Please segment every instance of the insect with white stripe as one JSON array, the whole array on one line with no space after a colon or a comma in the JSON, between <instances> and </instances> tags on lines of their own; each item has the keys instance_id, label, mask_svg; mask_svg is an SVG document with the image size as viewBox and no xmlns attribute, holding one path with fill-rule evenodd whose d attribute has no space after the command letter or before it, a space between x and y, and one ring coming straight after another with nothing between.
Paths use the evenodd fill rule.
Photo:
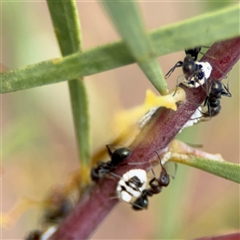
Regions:
<instances>
[{"instance_id":1,"label":"insect with white stripe","mask_svg":"<svg viewBox=\"0 0 240 240\"><path fill-rule=\"evenodd\" d=\"M212 67L210 63L206 62L201 62L197 61L197 57L201 49L200 47L195 47L197 48L189 49L185 50L186 56L183 61L179 61L175 64L173 68L171 68L165 76L165 78L168 78L176 68L181 67L183 71L185 78L183 82L183 84L191 88L196 88L205 84L207 80L210 76L212 71Z\"/></svg>"},{"instance_id":2,"label":"insect with white stripe","mask_svg":"<svg viewBox=\"0 0 240 240\"><path fill-rule=\"evenodd\" d=\"M161 192L162 187L167 187L170 181L170 177L166 170L163 166L159 156L160 163L162 169L159 177L157 179L153 171L154 176L149 182L149 188L146 187L148 179L147 178L147 172L142 169L132 169L125 173L119 181L116 190L117 195L118 199L119 199L131 204L134 210L139 210L146 209L149 203L148 201L148 197L152 196ZM156 151L157 156L158 155Z\"/></svg>"},{"instance_id":3,"label":"insect with white stripe","mask_svg":"<svg viewBox=\"0 0 240 240\"><path fill-rule=\"evenodd\" d=\"M57 226L52 226L49 228L44 232L38 231L40 230L35 230L29 233L29 235L24 239L29 240L49 240L52 235L56 232L57 228Z\"/></svg>"},{"instance_id":4,"label":"insect with white stripe","mask_svg":"<svg viewBox=\"0 0 240 240\"><path fill-rule=\"evenodd\" d=\"M143 190L146 189L147 179L147 174L145 170L141 169L133 169L126 172L119 181L116 190L117 195L118 199L122 200L126 202L130 203L136 199L137 198L141 196Z\"/></svg>"},{"instance_id":5,"label":"insect with white stripe","mask_svg":"<svg viewBox=\"0 0 240 240\"><path fill-rule=\"evenodd\" d=\"M147 208L149 204L148 197L150 197L161 192L162 191L162 187L166 187L169 185L170 181L170 177L165 168L163 166L160 157L157 152L155 153L158 155L160 164L162 168L162 169L158 178L156 178L156 176L153 177L149 182L150 187L146 189L143 190L141 196L135 200L132 204L132 208L135 210L140 210L147 209ZM152 173L155 175L154 172Z\"/></svg>"},{"instance_id":6,"label":"insect with white stripe","mask_svg":"<svg viewBox=\"0 0 240 240\"><path fill-rule=\"evenodd\" d=\"M70 196L66 195L64 191L60 188L56 188L48 197L45 204L46 204L43 215L41 219L41 227L39 230L35 230L30 232L25 239L28 240L48 240L55 233L58 228L58 225L66 218L73 208L73 204L70 198Z\"/></svg>"}]
</instances>

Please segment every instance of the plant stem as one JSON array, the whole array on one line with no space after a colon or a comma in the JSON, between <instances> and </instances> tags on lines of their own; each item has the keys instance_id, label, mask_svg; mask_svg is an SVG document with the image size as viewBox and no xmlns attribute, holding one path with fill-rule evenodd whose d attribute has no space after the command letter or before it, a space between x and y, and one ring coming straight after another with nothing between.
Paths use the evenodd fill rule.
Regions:
<instances>
[{"instance_id":1,"label":"plant stem","mask_svg":"<svg viewBox=\"0 0 240 240\"><path fill-rule=\"evenodd\" d=\"M177 112L163 108L159 108L150 121L142 130L130 147L132 151L131 156L125 161L130 162L146 162L156 158L155 149L160 155L166 151L169 144L183 126L191 117L200 104L203 102L206 97L206 92L202 86L196 89L191 89L181 85L186 92L187 97L185 102L179 105ZM112 199L115 195L115 191L118 179L109 178L105 177L101 183L95 185L83 196L81 200L76 206L73 211L62 223L57 231L51 239L88 239L97 228L102 221L110 212L118 202L116 199ZM238 60L240 56L240 38L237 38L225 41L214 44L209 50L204 57L203 60L211 63L214 69L210 80L221 78L227 74ZM120 166L113 172L120 176L125 172L135 167L132 165L128 164L126 165ZM149 163L143 163L138 165L138 168L146 169L149 167Z\"/></svg>"}]
</instances>

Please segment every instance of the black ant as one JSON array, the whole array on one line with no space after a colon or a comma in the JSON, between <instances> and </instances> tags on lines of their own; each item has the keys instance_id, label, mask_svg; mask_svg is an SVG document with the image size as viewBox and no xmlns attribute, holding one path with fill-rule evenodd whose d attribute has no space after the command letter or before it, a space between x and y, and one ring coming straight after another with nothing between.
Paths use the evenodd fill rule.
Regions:
<instances>
[{"instance_id":1,"label":"black ant","mask_svg":"<svg viewBox=\"0 0 240 240\"><path fill-rule=\"evenodd\" d=\"M201 51L201 47L194 47L196 48L186 49L185 50L186 55L191 55L192 58L195 62L197 60L198 56L198 55Z\"/></svg>"},{"instance_id":2,"label":"black ant","mask_svg":"<svg viewBox=\"0 0 240 240\"><path fill-rule=\"evenodd\" d=\"M150 188L143 190L141 196L132 203L132 208L135 210L140 210L145 209L147 208L149 203L148 201L148 197L150 197L161 192L162 188L162 187L166 187L168 186L170 182L170 178L169 175L164 167L163 166L160 157L156 151L155 151L159 158L160 164L162 168L159 178L154 177L154 178L149 181Z\"/></svg>"},{"instance_id":3,"label":"black ant","mask_svg":"<svg viewBox=\"0 0 240 240\"><path fill-rule=\"evenodd\" d=\"M45 240L50 239L50 238L54 233L57 230L58 226L63 219L65 219L68 214L69 214L73 207L73 205L68 196L66 196L64 190L63 192L61 188L56 188L48 197L46 203L47 207L44 209L44 213L42 219L41 230L37 230L31 231L25 239L28 240Z\"/></svg>"},{"instance_id":4,"label":"black ant","mask_svg":"<svg viewBox=\"0 0 240 240\"><path fill-rule=\"evenodd\" d=\"M168 78L176 68L181 67L182 67L183 72L185 77L183 84L191 88L196 88L204 84L210 76L210 75L212 71L212 66L207 62L198 62L197 59L198 55L201 51L201 47L196 47L194 48L185 50L186 55L183 61L178 61L173 68L171 68L165 76L165 78Z\"/></svg>"},{"instance_id":5,"label":"black ant","mask_svg":"<svg viewBox=\"0 0 240 240\"><path fill-rule=\"evenodd\" d=\"M30 232L28 235L25 239L26 240L40 240L42 235L42 232L38 230L33 230L35 231Z\"/></svg>"},{"instance_id":6,"label":"black ant","mask_svg":"<svg viewBox=\"0 0 240 240\"><path fill-rule=\"evenodd\" d=\"M113 152L110 150L109 145L106 145L106 147L108 151L108 153L111 158L111 160L107 162L105 162L99 161L96 167L93 167L91 171L91 179L95 182L97 182L102 178L108 173L114 170L116 167L118 165L124 160L131 154L131 150L128 148L121 148L117 149Z\"/></svg>"},{"instance_id":7,"label":"black ant","mask_svg":"<svg viewBox=\"0 0 240 240\"><path fill-rule=\"evenodd\" d=\"M60 201L63 201L59 203L59 205L54 206L56 207L50 207L45 209L45 212L43 218L44 224L49 225L59 224L71 211L73 207L73 205L70 200L70 199L67 198Z\"/></svg>"},{"instance_id":8,"label":"black ant","mask_svg":"<svg viewBox=\"0 0 240 240\"><path fill-rule=\"evenodd\" d=\"M216 115L220 112L221 108L220 104L220 100L221 96L231 97L232 96L230 92L229 93L229 89L228 85L227 88L224 84L217 80L213 80L211 84L209 89L209 93L204 102L204 105L202 106L207 106L208 110L202 114L206 117L212 117Z\"/></svg>"}]
</instances>

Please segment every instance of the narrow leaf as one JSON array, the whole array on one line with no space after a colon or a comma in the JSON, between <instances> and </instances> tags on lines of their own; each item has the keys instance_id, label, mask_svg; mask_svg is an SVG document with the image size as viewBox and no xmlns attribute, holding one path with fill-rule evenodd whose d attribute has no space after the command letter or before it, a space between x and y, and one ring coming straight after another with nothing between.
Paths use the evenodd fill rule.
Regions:
<instances>
[{"instance_id":1,"label":"narrow leaf","mask_svg":"<svg viewBox=\"0 0 240 240\"><path fill-rule=\"evenodd\" d=\"M161 94L167 94L167 84L164 78L164 76L158 64L156 52L148 34L145 28L141 14L135 1L131 0L127 2L116 0L118 1L103 1L102 3L104 7L105 7L111 18L119 33L123 39L134 58L147 77Z\"/></svg>"},{"instance_id":2,"label":"narrow leaf","mask_svg":"<svg viewBox=\"0 0 240 240\"><path fill-rule=\"evenodd\" d=\"M40 86L65 81L68 79L73 79L80 76L87 76L133 63L135 61L124 43L120 41L83 52L75 53L61 59L54 59L39 63L15 70L3 73L0 75L2 83L1 88L1 93L11 92ZM150 34L158 56L182 50L189 47L204 45L208 45L213 42L235 37L239 35L239 4L234 6L189 19L154 30Z\"/></svg>"},{"instance_id":3,"label":"narrow leaf","mask_svg":"<svg viewBox=\"0 0 240 240\"><path fill-rule=\"evenodd\" d=\"M76 133L79 155L81 166L81 172L82 180L85 184L88 180L88 174L86 174L86 169L88 169L90 165L90 134L89 123L88 102L85 84L81 76L76 79L69 79L69 88ZM81 46L80 25L78 19L77 7L74 0L67 1L61 0L57 1L48 0L48 5L50 12L55 31L60 47L63 56L65 56L78 51L79 53L81 50Z\"/></svg>"},{"instance_id":4,"label":"narrow leaf","mask_svg":"<svg viewBox=\"0 0 240 240\"><path fill-rule=\"evenodd\" d=\"M187 156L189 157L178 155L179 154L174 154L171 159L171 161L173 161L185 164L205 171L213 174L230 180L235 182L240 183L240 165L224 161L214 161L209 159L201 158L193 156Z\"/></svg>"},{"instance_id":5,"label":"narrow leaf","mask_svg":"<svg viewBox=\"0 0 240 240\"><path fill-rule=\"evenodd\" d=\"M210 154L198 149L193 148L177 140L173 140L169 147L169 152L165 154L166 158L170 161L181 163L187 165L200 169L213 174L230 180L235 182L240 183L240 164L237 164L225 161L222 158L220 154Z\"/></svg>"}]
</instances>

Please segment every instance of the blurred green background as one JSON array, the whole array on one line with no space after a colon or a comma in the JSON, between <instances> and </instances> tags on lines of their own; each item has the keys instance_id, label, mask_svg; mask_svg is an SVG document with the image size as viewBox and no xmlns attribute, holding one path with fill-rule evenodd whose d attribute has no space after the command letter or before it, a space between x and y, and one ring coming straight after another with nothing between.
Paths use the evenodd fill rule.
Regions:
<instances>
[{"instance_id":1,"label":"blurred green background","mask_svg":"<svg viewBox=\"0 0 240 240\"><path fill-rule=\"evenodd\" d=\"M37 199L43 199L48 190L56 184L63 184L73 170L78 169L78 162L67 83L60 83L33 89L2 95L2 166L1 170L2 184L2 211L6 212L20 199L25 195ZM226 233L240 228L239 219L239 185L204 172L183 165L179 165L176 177L163 192L150 200L150 205L147 211L137 212L131 211L129 204L121 203L113 210L93 236L93 239L188 239L208 235ZM26 2L16 1L14 2L2 2L2 27L1 31L2 55L2 64L8 69L13 69L53 58L61 57L53 30L46 2ZM111 127L113 116L118 110L135 106L143 102L147 88L154 89L136 64L87 77L85 79L89 95L93 152L106 144L114 137L114 131ZM223 98L221 102L222 108L221 113L210 121L195 126L185 130L179 137L188 143L203 144L203 150L213 153L221 153L226 161L239 162L239 64L232 69L228 77L233 98ZM224 6L224 4L197 2L141 2L140 6L148 29L152 29L197 15ZM99 4L95 2L78 2L78 6L82 29L84 50L114 41L120 38ZM2 230L2 239L21 239L28 231L36 228L40 222L41 212L32 208L25 212L12 228ZM184 55L183 51L159 58L159 62L165 74L178 60L183 60ZM175 86L177 77L181 74L181 70L177 70L168 80L170 88Z\"/></svg>"}]
</instances>

